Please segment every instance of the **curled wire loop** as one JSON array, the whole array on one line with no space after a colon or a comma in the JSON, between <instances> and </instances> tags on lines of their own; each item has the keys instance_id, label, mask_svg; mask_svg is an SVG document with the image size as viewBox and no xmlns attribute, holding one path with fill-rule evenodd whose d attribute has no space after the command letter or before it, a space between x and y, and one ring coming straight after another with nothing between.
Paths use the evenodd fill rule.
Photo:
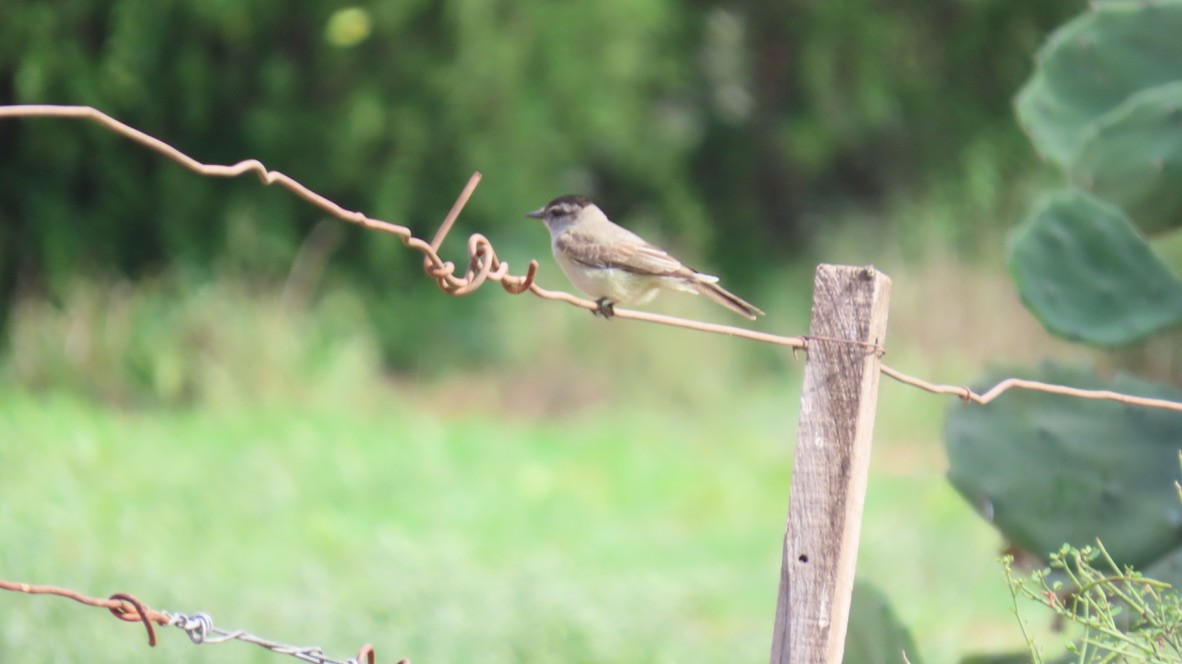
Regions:
<instances>
[{"instance_id":1,"label":"curled wire loop","mask_svg":"<svg viewBox=\"0 0 1182 664\"><path fill-rule=\"evenodd\" d=\"M167 618L160 614L148 608L139 599L128 593L116 593L107 598L115 604L107 607L110 613L120 620L131 622L142 622L148 634L149 646L154 647L157 643L156 631L153 624L154 620L167 625Z\"/></svg>"},{"instance_id":2,"label":"curled wire loop","mask_svg":"<svg viewBox=\"0 0 1182 664\"><path fill-rule=\"evenodd\" d=\"M456 276L457 264L442 259L437 252L483 176L478 172L473 173L429 243L415 236L408 227L368 217L360 212L347 210L280 172L269 170L258 160L250 159L231 165L204 164L166 143L119 121L91 107L44 105L0 105L0 117L68 117L89 119L174 161L199 174L217 177L233 177L253 171L265 185L278 184L330 215L365 228L395 235L409 248L422 253L424 270L446 294L457 296L468 295L489 280L497 282L510 294L529 292L544 299L558 300L592 311L599 309L597 303L563 292L544 289L535 283L538 261L531 261L524 275L512 275L508 264L498 258L490 241L480 233L471 235L467 242L468 264L463 276ZM1115 401L1145 407L1182 411L1182 402L1126 395L1104 390L1087 390L1012 378L1003 381L982 395L966 387L931 383L879 363L880 371L892 379L929 392L954 395L967 402L986 404L1012 388L1061 394L1078 398ZM838 342L866 348L880 359L885 351L877 344L858 340L776 335L749 329L690 320L653 313L615 308L616 318L637 320L741 338L801 350L807 350L810 341Z\"/></svg>"}]
</instances>

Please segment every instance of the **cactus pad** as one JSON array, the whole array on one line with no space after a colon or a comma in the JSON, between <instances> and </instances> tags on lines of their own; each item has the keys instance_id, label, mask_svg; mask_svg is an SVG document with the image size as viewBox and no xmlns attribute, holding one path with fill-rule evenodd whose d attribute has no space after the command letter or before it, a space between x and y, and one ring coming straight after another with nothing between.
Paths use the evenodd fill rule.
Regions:
<instances>
[{"instance_id":1,"label":"cactus pad","mask_svg":"<svg viewBox=\"0 0 1182 664\"><path fill-rule=\"evenodd\" d=\"M1073 183L1122 208L1141 229L1146 233L1182 226L1182 82L1140 91L1104 117L1090 130L1070 166L1070 176Z\"/></svg>"},{"instance_id":2,"label":"cactus pad","mask_svg":"<svg viewBox=\"0 0 1182 664\"><path fill-rule=\"evenodd\" d=\"M1011 243L1008 264L1023 302L1050 332L1065 338L1103 346L1122 346L1182 322L1182 281L1155 255L1123 212L1083 192L1060 191L1048 197L1018 229Z\"/></svg>"},{"instance_id":3,"label":"cactus pad","mask_svg":"<svg viewBox=\"0 0 1182 664\"><path fill-rule=\"evenodd\" d=\"M1131 0L1098 4L1055 32L1036 56L1036 71L1017 96L1016 108L1020 124L1043 155L1066 169L1092 125L1135 93L1182 79L1182 0Z\"/></svg>"},{"instance_id":4,"label":"cactus pad","mask_svg":"<svg viewBox=\"0 0 1182 664\"><path fill-rule=\"evenodd\" d=\"M1098 536L1119 564L1146 568L1182 547L1182 507L1174 482L1180 478L1178 453L1182 445L1182 413L1035 392L1011 391L986 406L955 404L949 415L945 436L950 466L948 478L957 491L1002 532L1007 540L1023 549L1044 556L1068 542L1077 546L1092 544ZM1148 383L1128 376L1101 379L1088 369L1045 363L1033 370L993 370L979 384L983 390L1006 377L1015 376L1090 389L1109 389L1125 393L1182 401L1182 390Z\"/></svg>"},{"instance_id":5,"label":"cactus pad","mask_svg":"<svg viewBox=\"0 0 1182 664\"><path fill-rule=\"evenodd\" d=\"M902 652L912 664L917 664L921 662L911 635L894 610L883 592L868 582L857 578L854 584L844 653L843 664L871 664L896 660Z\"/></svg>"}]
</instances>

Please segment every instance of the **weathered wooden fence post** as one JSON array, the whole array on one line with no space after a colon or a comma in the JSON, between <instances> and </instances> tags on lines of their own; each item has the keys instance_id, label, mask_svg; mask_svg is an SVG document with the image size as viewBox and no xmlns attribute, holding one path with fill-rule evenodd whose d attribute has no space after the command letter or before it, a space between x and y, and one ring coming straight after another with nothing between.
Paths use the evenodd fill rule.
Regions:
<instances>
[{"instance_id":1,"label":"weathered wooden fence post","mask_svg":"<svg viewBox=\"0 0 1182 664\"><path fill-rule=\"evenodd\" d=\"M871 267L820 265L816 271L809 346L804 378L771 658L771 664L839 664L843 653L866 488L879 379L880 356L872 347L884 344L888 310L890 279Z\"/></svg>"}]
</instances>

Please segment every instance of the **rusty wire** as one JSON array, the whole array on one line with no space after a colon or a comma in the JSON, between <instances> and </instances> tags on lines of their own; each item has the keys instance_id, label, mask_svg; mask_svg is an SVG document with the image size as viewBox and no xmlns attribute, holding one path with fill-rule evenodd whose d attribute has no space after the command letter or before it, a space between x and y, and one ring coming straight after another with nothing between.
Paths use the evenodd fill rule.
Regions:
<instances>
[{"instance_id":1,"label":"rusty wire","mask_svg":"<svg viewBox=\"0 0 1182 664\"><path fill-rule=\"evenodd\" d=\"M160 140L124 124L89 106L17 105L0 107L0 117L65 117L90 119L201 174L216 177L235 177L253 170L264 184L278 184L335 217L363 227L397 236L405 246L423 254L423 269L448 295L461 296L472 292L488 281L498 282L510 294L529 292L544 299L562 301L594 312L598 304L562 291L550 291L535 284L539 263L531 260L524 275L510 275L508 262L500 261L490 241L482 234L472 234L467 242L468 264L463 276L456 276L456 265L439 257L438 251L482 177L478 171L472 175L429 243L415 236L408 227L368 217L360 212L346 210L280 172L268 170L260 161L250 159L229 166L204 164ZM221 643L232 639L254 644L271 651L316 664L375 664L375 653L372 644L365 644L354 659L340 660L327 657L320 648L293 646L264 639L247 632L217 628L206 613L190 615L154 610L132 595L120 592L105 599L90 597L67 588L0 581L0 589L30 594L46 594L68 598L86 605L104 608L122 621L141 623L147 631L150 646L156 646L156 625L181 628L195 644ZM932 383L881 364L881 372L894 380L936 394L952 394L968 402L985 405L1010 389L1025 389L1088 399L1114 401L1134 405L1182 412L1182 402L1132 396L1106 390L1088 390L1013 378L1004 380L980 395L967 387ZM875 345L859 341L775 335L726 325L711 324L652 313L616 308L615 317L643 321L747 339L806 351L810 341L835 341L869 347L879 357L885 351Z\"/></svg>"},{"instance_id":2,"label":"rusty wire","mask_svg":"<svg viewBox=\"0 0 1182 664\"><path fill-rule=\"evenodd\" d=\"M1096 390L1077 388L1024 379L1010 378L1001 381L983 393L977 393L968 387L962 386L935 384L903 373L883 363L880 368L883 374L899 382L936 394L947 394L959 396L963 401L986 405L1011 389L1018 389L1055 394L1083 399L1113 401L1130 405L1182 412L1182 403L1163 399L1133 396L1108 390Z\"/></svg>"},{"instance_id":3,"label":"rusty wire","mask_svg":"<svg viewBox=\"0 0 1182 664\"><path fill-rule=\"evenodd\" d=\"M470 235L468 242L468 266L463 276L456 276L456 265L441 258L437 252L482 177L479 171L473 174L429 243L415 236L408 227L370 218L359 212L346 210L280 172L269 170L258 160L245 160L233 165L213 165L201 163L168 144L118 121L92 107L45 105L0 106L0 117L66 117L90 119L203 175L221 177L234 177L253 170L264 184L277 184L339 219L399 237L404 245L423 254L424 271L449 295L460 296L473 292L487 281L498 282L509 293L518 294L528 291L541 298L562 301L592 311L599 307L596 303L565 292L544 289L535 283L539 262L531 260L524 275L510 275L508 263L498 258L490 241L481 234ZM936 384L880 364L882 373L899 382L936 394L951 394L973 403L986 404L1010 389L1024 389L1087 399L1115 401L1132 405L1182 412L1182 403L1167 400L1139 397L1106 390L1088 390L1014 378L1004 380L981 395L964 386ZM615 308L615 317L636 320L737 337L806 351L810 341L839 341L869 348L881 357L884 349L864 341L824 339L804 336L783 336L731 326L707 323L647 312Z\"/></svg>"},{"instance_id":4,"label":"rusty wire","mask_svg":"<svg viewBox=\"0 0 1182 664\"><path fill-rule=\"evenodd\" d=\"M212 619L208 614L202 613L191 615L154 610L132 595L125 593L117 593L105 599L87 596L77 591L56 586L27 584L0 580L0 589L29 594L53 595L67 598L86 605L107 609L113 615L123 621L142 623L148 632L149 647L157 644L155 625L176 627L184 631L194 644L215 644L235 640L253 644L273 652L316 664L376 664L376 655L372 644L363 644L356 657L343 660L327 657L319 647L295 646L265 639L241 630L227 630L214 626ZM403 659L397 664L410 664L409 660Z\"/></svg>"},{"instance_id":5,"label":"rusty wire","mask_svg":"<svg viewBox=\"0 0 1182 664\"><path fill-rule=\"evenodd\" d=\"M366 228L395 235L409 248L423 254L423 268L444 292L454 296L468 295L487 281L498 282L509 293L518 294L528 291L541 298L562 301L592 311L599 309L597 303L563 292L544 289L535 283L538 266L537 260L531 260L524 275L510 275L508 263L498 258L490 241L481 234L473 234L467 239L468 265L462 277L456 274L457 264L441 259L438 250L482 177L479 172L473 173L430 242L415 236L408 227L369 217L360 212L347 210L279 171L268 170L259 160L244 160L232 165L204 164L162 141L127 125L91 107L46 105L0 106L0 117L66 117L92 120L117 133L153 150L202 175L217 177L234 177L253 171L265 185L277 184L331 215ZM744 338L803 350L808 347L805 337L789 337L753 331L731 326L706 323L646 312L615 308L615 317L649 322Z\"/></svg>"}]
</instances>

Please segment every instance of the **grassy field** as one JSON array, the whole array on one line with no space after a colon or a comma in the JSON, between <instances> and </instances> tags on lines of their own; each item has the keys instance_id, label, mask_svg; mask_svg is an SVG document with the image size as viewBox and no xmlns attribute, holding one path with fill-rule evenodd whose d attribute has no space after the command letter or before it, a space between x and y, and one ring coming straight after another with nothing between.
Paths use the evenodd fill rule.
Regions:
<instances>
[{"instance_id":1,"label":"grassy field","mask_svg":"<svg viewBox=\"0 0 1182 664\"><path fill-rule=\"evenodd\" d=\"M427 379L377 375L363 334L315 322L323 310L294 321L274 301L228 290L191 306L227 333L186 356L185 342L163 337L147 371L168 391L181 374L200 373L190 407L99 401L53 377L80 372L98 376L102 348L69 357L70 312L24 311L6 360L9 380L0 393L0 579L68 586L96 596L129 591L157 608L186 613L209 611L217 623L290 643L319 645L341 659L372 641L382 662L617 662L764 661L769 648L802 366L788 354L724 338L621 322L604 323L567 307L515 298L489 329L517 349L503 365ZM966 653L1022 647L997 559L1000 538L947 486L940 434L948 400L883 382L858 571L887 594L927 662L949 662ZM918 268L887 266L895 281L888 360L903 370L950 382L967 382L990 359L1025 360L1047 349L996 269L977 271L937 257ZM180 633L166 631L156 652L148 651L142 630L66 600L0 593L0 662L263 662L276 657L244 644L195 647ZM785 275L801 292L759 300L775 313L763 328L792 334L805 329L808 275ZM978 333L1000 319L1016 322L993 334ZM102 331L92 325L79 335L99 340ZM706 309L675 309L717 320ZM333 316L353 309L337 301ZM530 332L513 340L524 319Z\"/></svg>"}]
</instances>

